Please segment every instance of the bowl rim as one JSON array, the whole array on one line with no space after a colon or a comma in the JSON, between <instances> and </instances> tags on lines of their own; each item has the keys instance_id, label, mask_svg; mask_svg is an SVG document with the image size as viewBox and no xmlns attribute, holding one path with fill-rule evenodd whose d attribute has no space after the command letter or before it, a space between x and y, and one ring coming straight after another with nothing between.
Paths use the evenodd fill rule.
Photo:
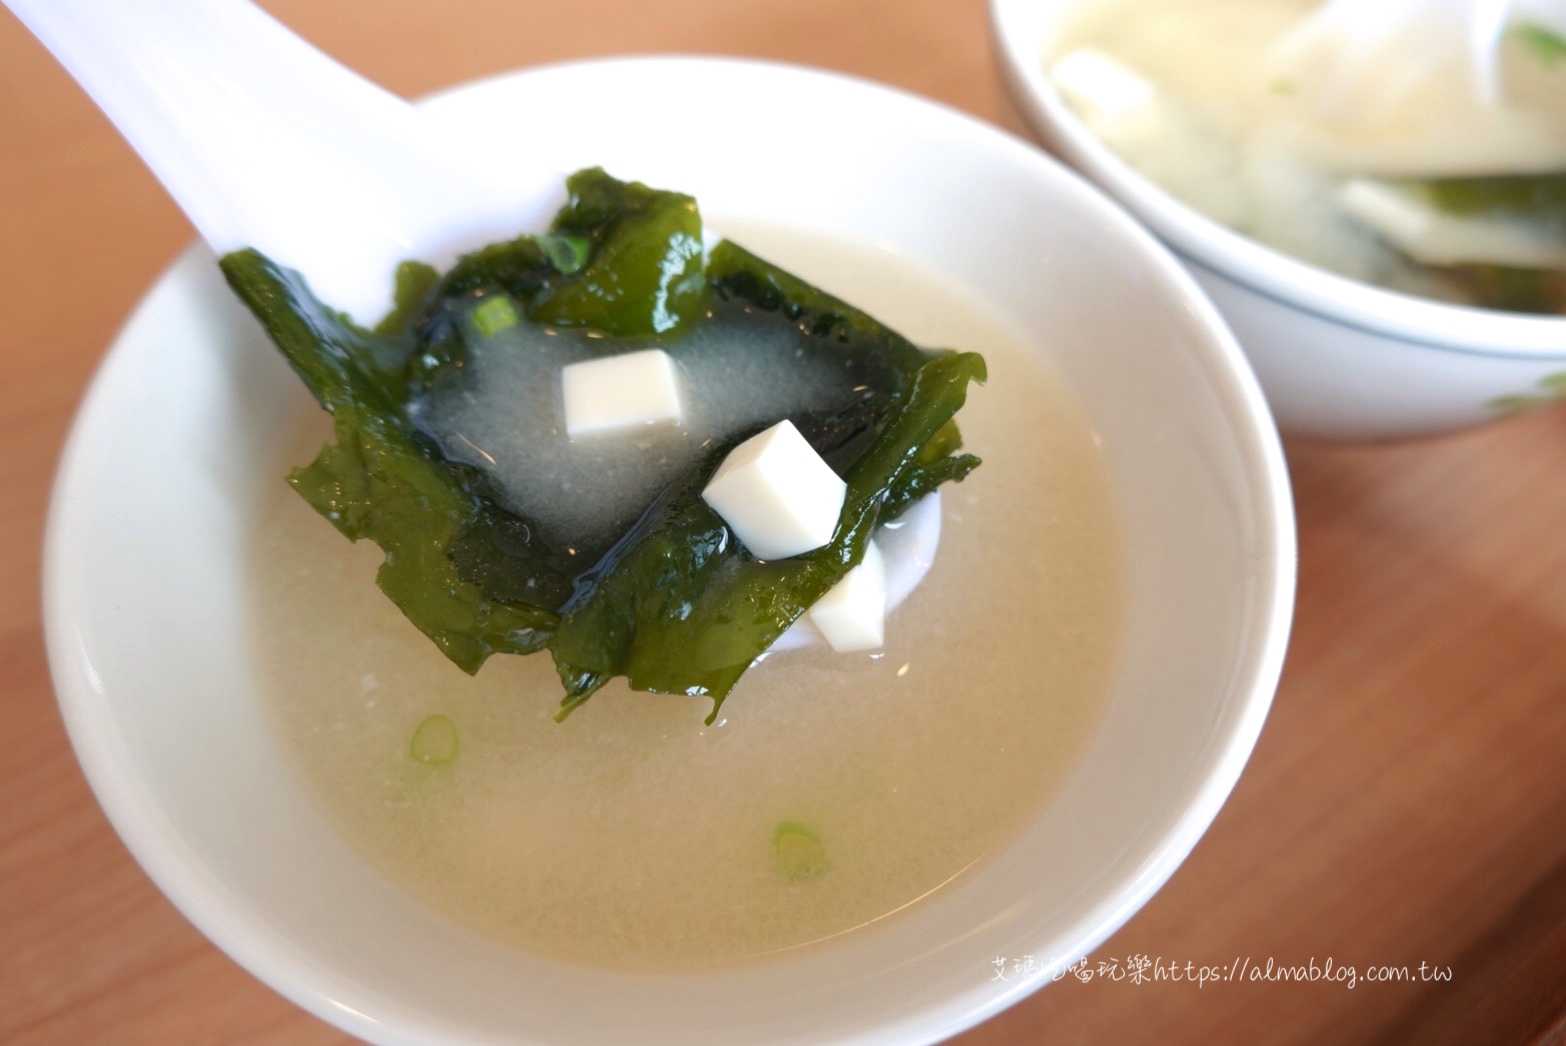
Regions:
<instances>
[{"instance_id":1,"label":"bowl rim","mask_svg":"<svg viewBox=\"0 0 1566 1046\"><path fill-rule=\"evenodd\" d=\"M1207 767L1188 804L1168 826L1148 861L1076 921L1083 954L1097 947L1140 909L1184 861L1227 799L1255 746L1279 682L1292 620L1296 579L1296 536L1291 493L1281 443L1254 373L1217 310L1165 247L1084 179L1026 141L950 106L869 79L794 64L732 57L661 55L581 59L541 65L479 78L430 94L424 102L486 89L499 82L595 68L699 68L708 73L804 79L830 90L879 96L882 101L919 110L1038 167L1042 175L1071 183L1083 192L1082 201L1143 246L1149 266L1170 284L1208 333L1212 351L1202 358L1236 430L1248 436L1239 448L1245 469L1258 480L1254 498L1260 556L1250 566L1258 620L1234 673L1235 709L1227 736L1218 733ZM93 707L104 695L72 627L64 569L66 520L72 513L73 477L82 467L86 423L125 357L122 347L153 299L150 290L115 337L71 426L56 475L45 532L43 600L48 657L66 729L93 794L136 862L183 915L240 966L306 1011L361 1038L379 1042L453 1041L453 1029L394 1001L371 1013L354 1007L365 995L364 987L320 964L290 939L226 900L217 877L192 857L175 828L144 793L136 767ZM877 1020L874 1030L853 1032L856 1042L912 1032L918 1041L938 1041L978 1024L1044 986L1042 977L992 990L986 982ZM198 243L159 275L151 289L163 288L177 268L205 249Z\"/></svg>"},{"instance_id":2,"label":"bowl rim","mask_svg":"<svg viewBox=\"0 0 1566 1046\"><path fill-rule=\"evenodd\" d=\"M1433 300L1368 284L1304 262L1235 231L1185 204L1125 161L1086 128L1044 73L1044 38L1028 15L1051 4L1051 0L987 0L993 49L1004 86L1034 132L1056 140L1059 153L1155 231L1178 256L1265 297L1340 324L1442 350L1495 358L1566 358L1566 317L1515 313ZM1059 7L1092 0L1053 0Z\"/></svg>"}]
</instances>

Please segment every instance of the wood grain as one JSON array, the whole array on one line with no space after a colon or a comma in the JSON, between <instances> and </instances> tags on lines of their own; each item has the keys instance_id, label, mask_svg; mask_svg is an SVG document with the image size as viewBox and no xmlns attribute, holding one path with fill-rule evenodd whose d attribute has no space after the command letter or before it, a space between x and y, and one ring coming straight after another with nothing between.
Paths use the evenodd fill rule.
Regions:
<instances>
[{"instance_id":1,"label":"wood grain","mask_svg":"<svg viewBox=\"0 0 1566 1046\"><path fill-rule=\"evenodd\" d=\"M1386 983L1186 982L1067 978L959 1039L961 1043L1558 1042L1566 1013L1566 413L1553 409L1452 438L1383 446L1290 445L1301 542L1298 621L1283 684L1251 765L1211 831L1159 896L1089 960L1089 969L1143 955L1183 967L1251 963L1450 967L1451 980ZM177 212L93 108L9 15L0 15L0 483L0 730L6 758L0 821L0 1041L11 1043L339 1043L345 1038L270 992L202 939L136 869L96 808L64 739L46 673L38 605L39 552L51 474L72 412L101 353L139 295L192 235ZM842 70L927 94L984 118L1009 123L991 68L982 6L977 0L695 0L675 5L596 0L554 5L501 0L276 0L266 5L317 43L396 91L411 95L522 65L613 53L685 52L750 55Z\"/></svg>"}]
</instances>

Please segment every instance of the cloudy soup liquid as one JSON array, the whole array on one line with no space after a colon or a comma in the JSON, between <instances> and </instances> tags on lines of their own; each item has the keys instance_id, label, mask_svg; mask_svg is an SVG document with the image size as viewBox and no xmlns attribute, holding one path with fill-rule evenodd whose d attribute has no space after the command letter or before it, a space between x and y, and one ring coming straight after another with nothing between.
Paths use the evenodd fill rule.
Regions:
<instances>
[{"instance_id":1,"label":"cloudy soup liquid","mask_svg":"<svg viewBox=\"0 0 1566 1046\"><path fill-rule=\"evenodd\" d=\"M1466 303L1474 296L1463 284L1406 258L1347 212L1337 200L1345 178L1359 173L1411 177L1507 172L1506 162L1493 159L1519 131L1509 121L1519 118L1489 113L1460 87L1467 82L1457 71L1374 120L1335 131L1320 122L1311 76L1286 75L1273 51L1323 0L1099 0L1076 5L1045 60L1085 125L1122 159L1180 200L1223 225L1301 260L1357 280L1424 297ZM1495 56L1509 99L1538 120L1539 145L1562 136L1561 79L1512 32L1503 36ZM1147 82L1154 92L1147 101L1126 107L1088 105L1058 73L1058 59L1082 48L1100 52ZM1435 144L1415 149L1430 113L1450 113ZM1374 93L1349 108L1358 118L1380 99ZM1417 67L1422 42L1410 40L1408 53ZM1324 77L1326 68L1306 69L1305 73Z\"/></svg>"},{"instance_id":2,"label":"cloudy soup liquid","mask_svg":"<svg viewBox=\"0 0 1566 1046\"><path fill-rule=\"evenodd\" d=\"M1124 597L1123 537L1101 458L1083 413L1034 352L968 294L887 252L769 229L741 230L736 240L874 314L920 344L981 351L991 375L958 416L968 447L985 461L964 483L945 486L941 548L928 578L888 619L885 651L842 656L816 648L771 655L744 676L710 727L708 699L631 693L617 680L557 725L560 685L549 656L495 657L471 679L446 660L373 584L381 552L368 541L352 546L282 483L259 525L254 569L256 654L262 681L296 761L340 829L392 877L452 919L532 952L597 966L647 970L696 970L750 960L861 928L928 898L1010 843L1058 790L1081 753L1104 708L1121 632ZM412 734L432 715L448 716L460 738L456 759L437 766L410 756ZM328 432L324 418L302 437L290 461L306 462Z\"/></svg>"}]
</instances>

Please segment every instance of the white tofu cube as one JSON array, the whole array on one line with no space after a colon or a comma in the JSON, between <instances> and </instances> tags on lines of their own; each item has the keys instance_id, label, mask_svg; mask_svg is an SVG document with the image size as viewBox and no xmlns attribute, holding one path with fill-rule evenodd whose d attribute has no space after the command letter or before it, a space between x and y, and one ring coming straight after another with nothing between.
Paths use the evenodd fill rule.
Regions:
<instances>
[{"instance_id":1,"label":"white tofu cube","mask_svg":"<svg viewBox=\"0 0 1566 1046\"><path fill-rule=\"evenodd\" d=\"M1064 95L1079 109L1087 109L1091 115L1109 116L1130 112L1148 104L1156 94L1152 83L1107 54L1093 49L1085 48L1075 50L1056 60L1049 71Z\"/></svg>"},{"instance_id":2,"label":"white tofu cube","mask_svg":"<svg viewBox=\"0 0 1566 1046\"><path fill-rule=\"evenodd\" d=\"M662 423L679 424L683 416L677 368L668 353L654 349L634 352L566 365L561 373L566 430L571 439L610 433Z\"/></svg>"},{"instance_id":3,"label":"white tofu cube","mask_svg":"<svg viewBox=\"0 0 1566 1046\"><path fill-rule=\"evenodd\" d=\"M884 645L884 623L887 605L887 590L884 558L873 540L868 546L863 560L809 609L807 616L836 652L843 653L875 649Z\"/></svg>"},{"instance_id":4,"label":"white tofu cube","mask_svg":"<svg viewBox=\"0 0 1566 1046\"><path fill-rule=\"evenodd\" d=\"M846 485L787 419L739 445L726 457L702 493L703 499L717 512L755 557L762 560L782 559L816 549L828 543L836 528L846 493Z\"/></svg>"}]
</instances>

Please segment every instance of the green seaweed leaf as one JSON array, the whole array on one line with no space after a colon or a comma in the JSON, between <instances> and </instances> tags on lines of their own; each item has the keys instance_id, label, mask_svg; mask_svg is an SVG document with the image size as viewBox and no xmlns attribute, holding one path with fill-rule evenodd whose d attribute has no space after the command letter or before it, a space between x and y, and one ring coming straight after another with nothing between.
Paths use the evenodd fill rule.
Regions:
<instances>
[{"instance_id":1,"label":"green seaweed leaf","mask_svg":"<svg viewBox=\"0 0 1566 1046\"><path fill-rule=\"evenodd\" d=\"M394 361L409 350L403 336L375 336L359 329L317 302L299 274L280 268L253 250L226 255L220 264L232 288L259 317L271 337L324 408L332 414L336 444L325 446L312 464L290 474L289 483L349 539L370 538L386 552L376 582L415 625L428 635L453 662L472 674L495 652L532 653L546 645L558 619L549 608L491 600L477 585L464 580L446 552L462 529L486 512L457 469L444 464L408 422L401 405L405 374Z\"/></svg>"},{"instance_id":2,"label":"green seaweed leaf","mask_svg":"<svg viewBox=\"0 0 1566 1046\"><path fill-rule=\"evenodd\" d=\"M1420 193L1435 208L1458 217L1527 225L1535 236L1566 242L1566 172L1549 173L1408 180L1400 183ZM1467 262L1439 268L1476 306L1507 311L1540 314L1566 314L1566 270L1522 267L1484 262Z\"/></svg>"},{"instance_id":3,"label":"green seaweed leaf","mask_svg":"<svg viewBox=\"0 0 1566 1046\"><path fill-rule=\"evenodd\" d=\"M698 316L706 293L702 268L702 223L694 200L686 195L654 190L638 183L621 183L595 169L575 174L568 181L568 202L554 224L556 237L584 248L586 261L573 274L575 278L554 284L536 298L532 313L534 321L566 326L586 326L612 335L665 334L684 326Z\"/></svg>"},{"instance_id":4,"label":"green seaweed leaf","mask_svg":"<svg viewBox=\"0 0 1566 1046\"><path fill-rule=\"evenodd\" d=\"M1408 183L1425 192L1433 205L1449 213L1465 216L1517 217L1566 226L1566 172L1551 173L1457 177L1413 180Z\"/></svg>"},{"instance_id":5,"label":"green seaweed leaf","mask_svg":"<svg viewBox=\"0 0 1566 1046\"><path fill-rule=\"evenodd\" d=\"M1541 23L1533 22L1521 22L1513 30L1516 39L1547 69L1553 70L1566 60L1566 38Z\"/></svg>"},{"instance_id":6,"label":"green seaweed leaf","mask_svg":"<svg viewBox=\"0 0 1566 1046\"><path fill-rule=\"evenodd\" d=\"M1566 314L1566 270L1541 270L1491 264L1470 263L1453 266L1446 270L1466 290L1476 304L1484 307L1515 312L1547 315Z\"/></svg>"}]
</instances>

